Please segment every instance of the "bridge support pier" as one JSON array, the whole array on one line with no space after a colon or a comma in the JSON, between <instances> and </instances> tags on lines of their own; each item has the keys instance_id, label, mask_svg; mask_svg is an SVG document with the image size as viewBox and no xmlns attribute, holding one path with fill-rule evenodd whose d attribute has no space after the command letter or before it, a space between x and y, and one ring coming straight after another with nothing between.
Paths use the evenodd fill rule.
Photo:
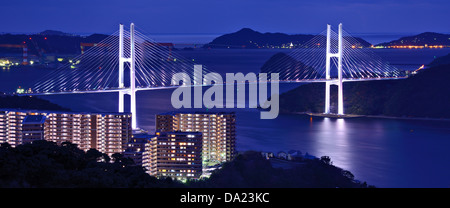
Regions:
<instances>
[{"instance_id":1,"label":"bridge support pier","mask_svg":"<svg viewBox=\"0 0 450 208\"><path fill-rule=\"evenodd\" d=\"M118 107L119 107L118 111L121 113L125 112L124 111L124 97L126 93L123 91L119 91L119 98Z\"/></svg>"},{"instance_id":2,"label":"bridge support pier","mask_svg":"<svg viewBox=\"0 0 450 208\"><path fill-rule=\"evenodd\" d=\"M120 24L119 35L119 88L123 88L123 90L119 91L119 107L118 112L124 112L124 98L125 94L130 95L130 110L132 114L132 130L138 129L137 124L136 98L135 79L136 81L135 72L135 40L134 27L134 23L131 23L130 28L130 58L124 57L124 45L123 47L124 41L123 26L124 25ZM124 63L130 63L130 84L129 88L125 88L124 83Z\"/></svg>"},{"instance_id":3,"label":"bridge support pier","mask_svg":"<svg viewBox=\"0 0 450 208\"><path fill-rule=\"evenodd\" d=\"M325 108L324 112L325 114L329 114L330 112L330 93L331 83L330 81L326 81L325 84Z\"/></svg>"},{"instance_id":4,"label":"bridge support pier","mask_svg":"<svg viewBox=\"0 0 450 208\"><path fill-rule=\"evenodd\" d=\"M328 23L327 28L327 34L326 57L326 72L325 93L325 108L324 113L327 114L331 113L330 108L330 91L331 85L338 85L338 110L337 114L342 115L344 114L343 90L342 63L343 49L342 24L343 23L339 24L338 41L338 53L331 53L331 27ZM338 64L337 68L338 72L338 80L332 80L330 75L331 65L331 58L334 57L338 58Z\"/></svg>"}]
</instances>

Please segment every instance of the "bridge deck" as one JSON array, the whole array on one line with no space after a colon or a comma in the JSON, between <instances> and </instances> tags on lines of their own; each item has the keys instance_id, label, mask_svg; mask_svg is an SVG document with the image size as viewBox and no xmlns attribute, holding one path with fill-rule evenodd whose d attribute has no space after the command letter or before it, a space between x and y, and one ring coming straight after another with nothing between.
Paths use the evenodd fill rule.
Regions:
<instances>
[{"instance_id":1,"label":"bridge deck","mask_svg":"<svg viewBox=\"0 0 450 208\"><path fill-rule=\"evenodd\" d=\"M71 91L49 92L32 93L28 93L16 94L19 95L26 96L37 95L46 95L69 94L75 94L98 93L106 93L110 92L129 91L129 88L111 88L109 89L90 90L78 91ZM325 82L329 81L334 82L338 81L338 79L316 79L314 80L287 80L269 81L267 82L288 83L308 83ZM382 78L358 78L348 79L350 78L343 79L343 82L367 81L384 80L391 80L404 79L408 77L384 77ZM184 86L165 86L143 87L136 87L136 91L153 90L168 89L172 89ZM190 87L201 86L212 86L210 85L190 85ZM221 85L227 85L226 83ZM237 84L243 84L242 82Z\"/></svg>"}]
</instances>

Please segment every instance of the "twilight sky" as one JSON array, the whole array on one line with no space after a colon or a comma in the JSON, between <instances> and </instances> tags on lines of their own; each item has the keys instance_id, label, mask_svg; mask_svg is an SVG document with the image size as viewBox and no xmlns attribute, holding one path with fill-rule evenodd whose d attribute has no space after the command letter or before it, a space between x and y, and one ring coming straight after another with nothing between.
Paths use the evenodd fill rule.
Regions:
<instances>
[{"instance_id":1,"label":"twilight sky","mask_svg":"<svg viewBox=\"0 0 450 208\"><path fill-rule=\"evenodd\" d=\"M2 20L0 32L23 33L34 33L49 29L78 34L101 33L110 34L117 30L119 23L128 24L133 21L140 29L150 33L227 33L236 31L244 27L248 27L263 32L304 33L316 34L326 29L327 22L336 26L339 22L343 23L346 31L353 33L417 33L429 31L433 32L450 33L450 0L400 0L396 1L386 0L281 0L4 0L1 4L0 20Z\"/></svg>"}]
</instances>

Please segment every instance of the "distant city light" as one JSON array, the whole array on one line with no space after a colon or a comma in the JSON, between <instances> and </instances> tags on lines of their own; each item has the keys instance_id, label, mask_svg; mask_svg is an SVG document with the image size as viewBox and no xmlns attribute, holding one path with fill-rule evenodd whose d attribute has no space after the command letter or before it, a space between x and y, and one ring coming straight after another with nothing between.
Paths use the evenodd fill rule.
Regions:
<instances>
[{"instance_id":1,"label":"distant city light","mask_svg":"<svg viewBox=\"0 0 450 208\"><path fill-rule=\"evenodd\" d=\"M426 44L422 46L418 45L401 45L387 46L387 48L405 49L421 49L426 48L435 49L439 48L450 47L450 46L438 45L428 45Z\"/></svg>"},{"instance_id":2,"label":"distant city light","mask_svg":"<svg viewBox=\"0 0 450 208\"><path fill-rule=\"evenodd\" d=\"M25 92L25 90L19 86L16 91L16 93L21 94Z\"/></svg>"}]
</instances>

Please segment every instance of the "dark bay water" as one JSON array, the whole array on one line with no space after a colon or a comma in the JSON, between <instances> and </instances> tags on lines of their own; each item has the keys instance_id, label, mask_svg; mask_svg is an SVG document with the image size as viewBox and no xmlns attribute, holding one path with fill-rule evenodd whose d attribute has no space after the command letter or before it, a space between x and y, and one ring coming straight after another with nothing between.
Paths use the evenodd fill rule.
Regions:
<instances>
[{"instance_id":1,"label":"dark bay water","mask_svg":"<svg viewBox=\"0 0 450 208\"><path fill-rule=\"evenodd\" d=\"M259 111L252 109L234 109L237 114L237 150L242 151L249 150L270 151L275 152L296 149L319 157L325 155L330 156L334 165L351 171L357 179L379 187L450 187L450 125L450 121L412 120L369 118L335 119L312 118L302 115L280 115L275 120L259 120ZM179 54L189 58L195 58L196 62L206 65L208 69L222 73L229 72L258 72L263 63L274 54L283 50L210 50L178 51ZM138 92L137 96L138 110L138 126L150 132L154 132L155 114L173 110L170 101L172 90L156 90L152 91ZM117 110L117 101L118 95L114 93L98 94L41 96L46 99L77 111L95 111L108 112ZM420 50L399 50L388 49L375 51L381 56L393 64L408 64L414 67L431 62L435 56L441 56L450 53L450 49ZM5 70L0 73L0 91L10 91L15 89L18 84L26 85L37 77L45 73L47 69L28 69L18 70ZM283 84L280 88L284 91L299 86L295 84Z\"/></svg>"}]
</instances>

